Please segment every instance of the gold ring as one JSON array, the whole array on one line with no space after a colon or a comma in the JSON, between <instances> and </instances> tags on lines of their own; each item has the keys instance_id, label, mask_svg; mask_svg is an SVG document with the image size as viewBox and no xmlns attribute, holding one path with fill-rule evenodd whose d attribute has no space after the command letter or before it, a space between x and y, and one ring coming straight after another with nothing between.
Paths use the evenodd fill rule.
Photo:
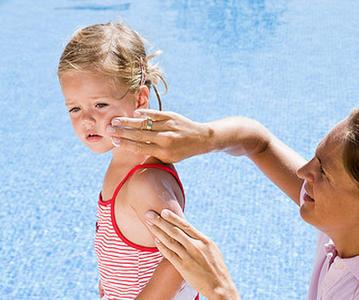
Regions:
<instances>
[{"instance_id":1,"label":"gold ring","mask_svg":"<svg viewBox=\"0 0 359 300\"><path fill-rule=\"evenodd\" d=\"M146 123L145 130L152 130L153 124L153 120L149 117L146 118Z\"/></svg>"}]
</instances>

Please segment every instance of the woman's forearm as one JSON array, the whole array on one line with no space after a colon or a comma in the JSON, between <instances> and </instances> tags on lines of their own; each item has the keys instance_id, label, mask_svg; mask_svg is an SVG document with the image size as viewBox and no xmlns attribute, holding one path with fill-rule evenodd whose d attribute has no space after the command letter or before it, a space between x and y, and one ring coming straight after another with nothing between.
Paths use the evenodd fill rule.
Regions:
<instances>
[{"instance_id":1,"label":"woman's forearm","mask_svg":"<svg viewBox=\"0 0 359 300\"><path fill-rule=\"evenodd\" d=\"M249 157L264 174L284 192L295 201L294 202L299 205L299 192L303 181L297 176L296 172L301 166L305 164L305 159L276 137L260 123L254 120L242 117L232 117L212 122L207 124L210 129L211 135L208 141L211 151L224 151L232 155L245 155Z\"/></svg>"},{"instance_id":2,"label":"woman's forearm","mask_svg":"<svg viewBox=\"0 0 359 300\"><path fill-rule=\"evenodd\" d=\"M208 128L208 138L204 147L209 151L224 151L232 155L238 156L241 155L250 155L258 153L264 150L268 145L270 138L270 133L263 125L256 121L248 118L237 116L239 117L231 117L203 124L203 126Z\"/></svg>"}]
</instances>

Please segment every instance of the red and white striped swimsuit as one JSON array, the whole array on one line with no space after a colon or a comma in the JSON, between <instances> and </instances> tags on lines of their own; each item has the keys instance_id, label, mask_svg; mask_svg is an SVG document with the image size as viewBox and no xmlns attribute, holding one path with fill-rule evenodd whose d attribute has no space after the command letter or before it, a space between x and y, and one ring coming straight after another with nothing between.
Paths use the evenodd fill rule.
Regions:
<instances>
[{"instance_id":1,"label":"red and white striped swimsuit","mask_svg":"<svg viewBox=\"0 0 359 300\"><path fill-rule=\"evenodd\" d=\"M105 299L112 300L132 300L141 292L151 278L154 271L161 261L163 257L156 247L145 247L134 243L128 240L121 232L115 220L114 207L114 203L118 193L124 184L137 170L147 168L154 168L163 170L170 173L177 181L183 193L184 193L182 185L176 172L170 167L159 164L143 164L133 167L119 184L110 200L104 201L100 193L98 204L96 228L95 247L98 262L100 279L105 295ZM185 282L182 287L174 299L179 300L188 300L199 299L198 293ZM162 300L160 299L150 299L153 300Z\"/></svg>"}]
</instances>

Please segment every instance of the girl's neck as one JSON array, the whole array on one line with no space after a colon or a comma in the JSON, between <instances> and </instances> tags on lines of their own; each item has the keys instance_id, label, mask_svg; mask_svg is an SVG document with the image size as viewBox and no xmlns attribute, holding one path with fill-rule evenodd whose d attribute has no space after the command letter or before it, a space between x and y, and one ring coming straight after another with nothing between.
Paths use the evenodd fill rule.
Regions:
<instances>
[{"instance_id":1,"label":"girl's neck","mask_svg":"<svg viewBox=\"0 0 359 300\"><path fill-rule=\"evenodd\" d=\"M112 156L111 165L119 169L124 169L122 168L128 169L133 167L136 165L147 162L148 161L150 157L148 156L137 154L133 152L128 152L116 147L112 151Z\"/></svg>"}]
</instances>

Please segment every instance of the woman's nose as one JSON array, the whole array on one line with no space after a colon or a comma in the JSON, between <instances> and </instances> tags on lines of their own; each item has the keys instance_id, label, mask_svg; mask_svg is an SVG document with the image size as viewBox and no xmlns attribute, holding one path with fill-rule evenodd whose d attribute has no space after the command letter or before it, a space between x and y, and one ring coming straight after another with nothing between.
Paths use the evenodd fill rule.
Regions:
<instances>
[{"instance_id":1,"label":"woman's nose","mask_svg":"<svg viewBox=\"0 0 359 300\"><path fill-rule=\"evenodd\" d=\"M297 176L302 179L312 182L314 181L316 177L315 166L315 158L312 159L312 160L308 162L303 166L296 171Z\"/></svg>"}]
</instances>

